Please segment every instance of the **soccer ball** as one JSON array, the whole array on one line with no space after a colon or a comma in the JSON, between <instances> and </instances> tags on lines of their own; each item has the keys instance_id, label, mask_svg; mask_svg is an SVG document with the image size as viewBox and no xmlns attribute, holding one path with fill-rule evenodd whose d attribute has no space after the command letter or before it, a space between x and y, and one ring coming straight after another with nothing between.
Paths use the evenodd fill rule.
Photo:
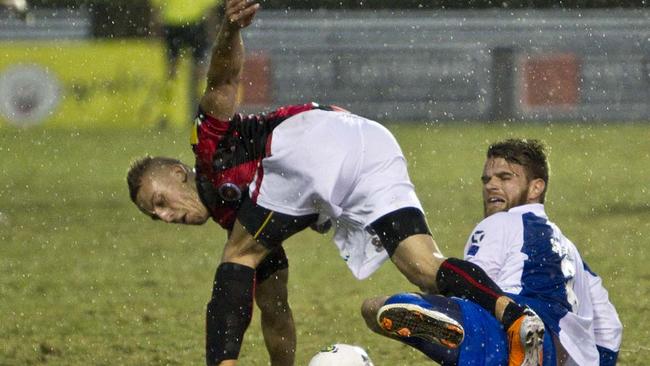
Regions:
<instances>
[{"instance_id":1,"label":"soccer ball","mask_svg":"<svg viewBox=\"0 0 650 366\"><path fill-rule=\"evenodd\" d=\"M309 363L308 366L374 366L365 350L360 347L346 344L334 344L323 349L314 356Z\"/></svg>"}]
</instances>

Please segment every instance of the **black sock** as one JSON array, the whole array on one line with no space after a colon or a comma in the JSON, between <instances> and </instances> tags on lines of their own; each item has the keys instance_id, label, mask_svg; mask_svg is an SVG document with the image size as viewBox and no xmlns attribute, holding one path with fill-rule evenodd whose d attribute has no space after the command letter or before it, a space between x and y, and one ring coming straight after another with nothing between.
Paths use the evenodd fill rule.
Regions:
<instances>
[{"instance_id":1,"label":"black sock","mask_svg":"<svg viewBox=\"0 0 650 366\"><path fill-rule=\"evenodd\" d=\"M514 302L510 302L506 307L503 314L501 322L503 325L505 330L508 330L512 324L516 320L523 315L525 308L518 304Z\"/></svg>"},{"instance_id":2,"label":"black sock","mask_svg":"<svg viewBox=\"0 0 650 366\"><path fill-rule=\"evenodd\" d=\"M453 296L465 298L476 303L496 316L495 309L497 299L504 295L503 291L499 288L493 280L489 278L485 271L478 266L472 263L454 258L448 258L441 265L436 277L436 283L440 294L447 296ZM523 312L524 308L514 303L510 303L506 308L501 322L506 330Z\"/></svg>"},{"instance_id":3,"label":"black sock","mask_svg":"<svg viewBox=\"0 0 650 366\"><path fill-rule=\"evenodd\" d=\"M210 365L217 364L223 360L237 359L241 348L244 334L251 320L253 307L253 298L255 269L235 263L221 263L218 268L215 277L212 298L207 307L206 316L206 364Z\"/></svg>"}]
</instances>

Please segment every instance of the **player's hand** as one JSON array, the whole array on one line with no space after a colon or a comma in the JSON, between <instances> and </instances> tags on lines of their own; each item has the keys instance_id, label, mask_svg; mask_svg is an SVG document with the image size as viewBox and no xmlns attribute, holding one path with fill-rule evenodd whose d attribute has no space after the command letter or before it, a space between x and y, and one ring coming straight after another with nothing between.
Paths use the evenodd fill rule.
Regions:
<instances>
[{"instance_id":1,"label":"player's hand","mask_svg":"<svg viewBox=\"0 0 650 366\"><path fill-rule=\"evenodd\" d=\"M256 12L260 6L259 4L252 0L226 0L225 9L225 18L228 25L235 28L244 28L251 24Z\"/></svg>"}]
</instances>

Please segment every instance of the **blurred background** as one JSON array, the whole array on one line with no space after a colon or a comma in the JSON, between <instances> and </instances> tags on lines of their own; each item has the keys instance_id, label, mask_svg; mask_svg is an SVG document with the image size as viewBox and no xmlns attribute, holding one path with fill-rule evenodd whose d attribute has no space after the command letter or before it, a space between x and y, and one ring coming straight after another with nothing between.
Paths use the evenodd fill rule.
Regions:
<instances>
[{"instance_id":1,"label":"blurred background","mask_svg":"<svg viewBox=\"0 0 650 366\"><path fill-rule=\"evenodd\" d=\"M482 216L480 173L488 144L509 137L540 139L548 145L551 176L546 208L549 215L576 244L589 266L602 277L625 327L619 365L647 365L650 358L650 250L650 11L646 0L509 1L265 0L254 24L244 32L247 51L245 78L239 97L244 112L258 112L282 105L310 102L338 105L385 124L399 140L436 241L447 256L460 256L467 236ZM203 365L204 312L226 234L213 223L194 228L153 222L130 203L125 178L130 162L146 154L172 156L192 165L189 132L206 65L205 50L210 47L220 15L219 0L151 0L38 1L0 0L0 365ZM340 258L329 235L301 233L285 244L290 262L289 296L298 328L297 366L305 364L320 348L337 341L366 347L377 366L424 366L432 363L415 350L370 333L358 313L363 298L402 291L417 291L389 264L365 281L355 281ZM256 311L242 350L242 365L269 365Z\"/></svg>"},{"instance_id":2,"label":"blurred background","mask_svg":"<svg viewBox=\"0 0 650 366\"><path fill-rule=\"evenodd\" d=\"M379 1L289 1L261 1L263 9L253 27L245 33L248 50L246 80L240 99L246 110L252 111L285 104L312 100L344 106L362 115L385 121L410 121L581 120L585 121L642 120L650 118L650 22L645 0L549 1ZM191 60L180 65L172 86L166 86L165 43L158 1L93 1L39 0L10 10L7 4L0 14L0 120L2 124L95 125L143 125L169 122L180 124L190 119L195 101L187 88L199 90ZM201 15L212 31L217 23L219 0L215 0ZM190 52L181 53L181 61L191 59Z\"/></svg>"}]
</instances>

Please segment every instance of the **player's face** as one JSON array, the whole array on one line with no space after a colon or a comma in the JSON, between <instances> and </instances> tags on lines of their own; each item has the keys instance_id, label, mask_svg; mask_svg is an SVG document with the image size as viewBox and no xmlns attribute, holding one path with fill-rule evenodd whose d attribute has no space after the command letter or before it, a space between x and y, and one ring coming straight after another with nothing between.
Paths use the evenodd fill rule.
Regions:
<instances>
[{"instance_id":1,"label":"player's face","mask_svg":"<svg viewBox=\"0 0 650 366\"><path fill-rule=\"evenodd\" d=\"M144 175L140 189L136 198L136 204L140 210L155 220L161 220L168 223L199 225L205 223L209 217L209 212L200 199L193 183L193 177L181 166L164 166Z\"/></svg>"},{"instance_id":2,"label":"player's face","mask_svg":"<svg viewBox=\"0 0 650 366\"><path fill-rule=\"evenodd\" d=\"M483 173L481 179L483 183L483 193L484 217L487 217L495 213L508 210L511 208L528 203L529 180L526 176L524 167L515 163L510 163L502 158L490 158L485 162Z\"/></svg>"}]
</instances>

